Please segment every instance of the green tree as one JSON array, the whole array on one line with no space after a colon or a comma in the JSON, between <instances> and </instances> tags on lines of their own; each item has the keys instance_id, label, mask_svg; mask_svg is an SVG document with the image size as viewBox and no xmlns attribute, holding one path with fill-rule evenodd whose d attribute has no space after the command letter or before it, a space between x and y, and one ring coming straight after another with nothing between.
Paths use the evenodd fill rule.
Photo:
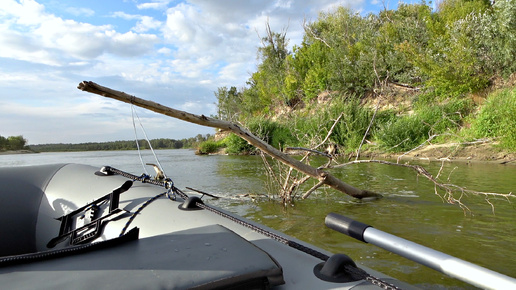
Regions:
<instances>
[{"instance_id":1,"label":"green tree","mask_svg":"<svg viewBox=\"0 0 516 290\"><path fill-rule=\"evenodd\" d=\"M475 43L479 44L479 56L485 69L492 73L498 74L505 77L509 76L516 71L516 0L497 0L489 10L480 17L476 18L471 28L477 32L473 34Z\"/></svg>"},{"instance_id":2,"label":"green tree","mask_svg":"<svg viewBox=\"0 0 516 290\"><path fill-rule=\"evenodd\" d=\"M19 135L21 136L11 136L7 138L7 140L8 144L7 149L14 150L20 150L24 149L27 142L27 140L23 138L23 136Z\"/></svg>"},{"instance_id":3,"label":"green tree","mask_svg":"<svg viewBox=\"0 0 516 290\"><path fill-rule=\"evenodd\" d=\"M8 142L7 138L4 137L0 135L0 150L6 150L8 146Z\"/></svg>"},{"instance_id":4,"label":"green tree","mask_svg":"<svg viewBox=\"0 0 516 290\"><path fill-rule=\"evenodd\" d=\"M242 111L243 100L242 97L242 92L239 92L236 87L231 87L228 91L227 87L219 87L215 95L217 99L218 117L219 119L233 122L238 120L238 118Z\"/></svg>"},{"instance_id":5,"label":"green tree","mask_svg":"<svg viewBox=\"0 0 516 290\"><path fill-rule=\"evenodd\" d=\"M257 107L269 109L277 100L285 105L289 103L288 95L284 94L285 66L285 60L289 53L287 48L288 40L286 37L286 30L280 33L272 32L268 22L266 25L266 36L262 38L262 46L258 50L258 57L261 61L256 72L252 74L249 84L253 87L253 90L246 95L247 98L257 98L253 101L259 105Z\"/></svg>"},{"instance_id":6,"label":"green tree","mask_svg":"<svg viewBox=\"0 0 516 290\"><path fill-rule=\"evenodd\" d=\"M442 96L457 96L466 93L479 91L487 86L488 78L485 74L478 56L478 49L473 36L477 32L470 30L470 24L473 18L478 17L488 9L490 2L483 0L443 0L438 5L438 9L426 23L431 36L427 46L417 49L408 45L403 46L405 52L409 52L408 57L421 72L426 86Z\"/></svg>"}]
</instances>

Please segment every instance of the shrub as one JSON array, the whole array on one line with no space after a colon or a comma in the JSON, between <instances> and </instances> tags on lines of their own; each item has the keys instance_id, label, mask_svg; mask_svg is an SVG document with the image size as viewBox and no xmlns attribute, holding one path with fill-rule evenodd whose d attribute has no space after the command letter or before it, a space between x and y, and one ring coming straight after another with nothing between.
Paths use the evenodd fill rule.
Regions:
<instances>
[{"instance_id":1,"label":"shrub","mask_svg":"<svg viewBox=\"0 0 516 290\"><path fill-rule=\"evenodd\" d=\"M230 154L251 153L256 149L245 140L238 136L234 134L230 134L229 136L224 139L225 140L226 148L226 152Z\"/></svg>"},{"instance_id":2,"label":"shrub","mask_svg":"<svg viewBox=\"0 0 516 290\"><path fill-rule=\"evenodd\" d=\"M437 105L416 105L416 109L415 112L421 120L430 127L429 134L440 134L450 130L457 130L462 126L464 118L472 112L473 104L470 100L462 99L453 99L445 103Z\"/></svg>"},{"instance_id":3,"label":"shrub","mask_svg":"<svg viewBox=\"0 0 516 290\"><path fill-rule=\"evenodd\" d=\"M288 127L281 124L277 122L262 118L255 118L250 120L247 125L250 131L261 139L275 148L279 148L283 147L297 143L291 131Z\"/></svg>"},{"instance_id":4,"label":"shrub","mask_svg":"<svg viewBox=\"0 0 516 290\"><path fill-rule=\"evenodd\" d=\"M476 118L473 122L471 128L475 137L479 138L492 137L499 137L502 147L512 150L516 150L516 88L500 91L490 96L483 105Z\"/></svg>"},{"instance_id":5,"label":"shrub","mask_svg":"<svg viewBox=\"0 0 516 290\"><path fill-rule=\"evenodd\" d=\"M225 141L223 140L217 142L212 140L207 140L209 141L205 141L199 144L198 151L199 154L208 154L217 152L220 148L222 148L226 146Z\"/></svg>"},{"instance_id":6,"label":"shrub","mask_svg":"<svg viewBox=\"0 0 516 290\"><path fill-rule=\"evenodd\" d=\"M377 134L377 138L383 147L391 151L402 151L409 150L421 144L428 137L428 133L430 129L418 116L414 115L412 116L403 116L389 121L381 125Z\"/></svg>"},{"instance_id":7,"label":"shrub","mask_svg":"<svg viewBox=\"0 0 516 290\"><path fill-rule=\"evenodd\" d=\"M349 101L332 107L330 110L330 115L334 115L335 120L342 112L343 116L335 128L331 138L332 141L345 148L346 153L352 151L358 148L371 121L373 114L372 110L361 105L359 98L354 98ZM328 131L333 123L332 121L328 123ZM369 131L367 135L371 135L372 131Z\"/></svg>"}]
</instances>

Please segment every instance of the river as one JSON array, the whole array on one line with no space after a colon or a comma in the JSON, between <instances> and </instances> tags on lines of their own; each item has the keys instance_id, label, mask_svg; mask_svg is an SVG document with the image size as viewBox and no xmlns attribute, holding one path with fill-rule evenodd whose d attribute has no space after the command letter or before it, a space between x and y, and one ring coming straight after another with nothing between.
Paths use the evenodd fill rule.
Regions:
<instances>
[{"instance_id":1,"label":"river","mask_svg":"<svg viewBox=\"0 0 516 290\"><path fill-rule=\"evenodd\" d=\"M402 280L427 289L471 289L468 285L369 244L364 244L324 227L324 217L332 211L371 225L378 229L435 249L516 278L516 210L514 197L511 203L502 198L491 198L487 200L482 196L466 195L460 200L469 208L464 210L458 204L443 203L443 198L435 193L433 184L406 168L376 164L362 164L331 170L335 175L351 185L384 194L384 199L369 201L359 201L331 189L321 189L305 200L299 200L287 207L266 198L255 199L239 196L243 194L257 195L268 194L264 186L266 179L263 163L259 156L196 156L192 150L161 150L155 151L167 175L173 179L179 188L191 187L220 196L222 199L205 201L259 222L330 251L346 253L358 262ZM79 152L0 155L0 166L19 166L54 163L80 163L98 166L109 165L138 175L144 172L137 151L102 151L98 152ZM449 163L444 163L441 179L473 190L504 193L515 192L516 167L483 163ZM422 165L434 176L439 170L442 163L412 163ZM143 152L144 162L156 163L151 153ZM146 169L153 174L151 168Z\"/></svg>"}]
</instances>

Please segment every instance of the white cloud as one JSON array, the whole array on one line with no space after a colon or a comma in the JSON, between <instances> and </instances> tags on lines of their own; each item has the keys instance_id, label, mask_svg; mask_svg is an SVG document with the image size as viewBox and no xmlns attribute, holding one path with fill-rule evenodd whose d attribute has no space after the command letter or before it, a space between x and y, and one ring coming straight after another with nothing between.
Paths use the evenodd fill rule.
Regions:
<instances>
[{"instance_id":1,"label":"white cloud","mask_svg":"<svg viewBox=\"0 0 516 290\"><path fill-rule=\"evenodd\" d=\"M0 39L3 45L0 56L33 62L57 66L66 64L74 59L94 59L105 53L109 53L123 57L143 55L150 52L159 40L156 35L146 34L139 34L134 32L120 33L116 32L111 25L94 25L60 18L45 12L43 5L29 0L19 3L9 0L2 9L2 14L7 20L0 25ZM143 17L138 30L144 30L150 27L158 27L151 19Z\"/></svg>"},{"instance_id":2,"label":"white cloud","mask_svg":"<svg viewBox=\"0 0 516 290\"><path fill-rule=\"evenodd\" d=\"M171 49L166 47L161 47L163 48L158 49L158 53L166 55L170 55L172 52L172 50Z\"/></svg>"},{"instance_id":3,"label":"white cloud","mask_svg":"<svg viewBox=\"0 0 516 290\"><path fill-rule=\"evenodd\" d=\"M69 14L77 16L82 16L91 17L95 15L95 11L91 9L87 8L77 7L68 7L65 9Z\"/></svg>"},{"instance_id":4,"label":"white cloud","mask_svg":"<svg viewBox=\"0 0 516 290\"><path fill-rule=\"evenodd\" d=\"M148 32L147 31L161 28L162 24L162 22L155 19L153 17L142 15L127 14L127 13L119 11L113 13L113 17L118 17L127 20L137 20L137 22L133 28L131 29L135 32L140 33Z\"/></svg>"},{"instance_id":5,"label":"white cloud","mask_svg":"<svg viewBox=\"0 0 516 290\"><path fill-rule=\"evenodd\" d=\"M215 113L216 111L215 105L212 103L205 103L198 101L188 101L178 107L178 109L184 111L200 115L204 114L205 115L210 115Z\"/></svg>"},{"instance_id":6,"label":"white cloud","mask_svg":"<svg viewBox=\"0 0 516 290\"><path fill-rule=\"evenodd\" d=\"M162 23L161 21L158 21L151 17L147 16L141 16L138 22L134 28L134 31L140 33L155 29L157 29L161 27Z\"/></svg>"},{"instance_id":7,"label":"white cloud","mask_svg":"<svg viewBox=\"0 0 516 290\"><path fill-rule=\"evenodd\" d=\"M133 1L124 1L123 5L100 5L96 2L82 2L83 8L75 8L72 12L68 7L45 6L33 0L3 0L0 9L0 119L2 135L9 134L3 129L8 127L12 134L22 134L32 143L44 142L52 137L53 142L79 142L123 139L128 129L130 110L118 103L78 91L76 87L81 80L93 80L102 85L194 113L208 115L216 113L214 92L220 86L243 86L255 68L257 47L261 45L258 35L265 36L265 24L268 20L273 31L280 31L288 26L288 36L291 46L301 42L303 34L302 22L304 18L315 20L320 9L330 9L341 3L357 10L365 1L303 0L299 1L287 0L193 0L185 1L155 0L137 4ZM171 131L165 137L180 138L213 131L167 118L163 119L151 113L143 115L143 122L152 122L153 137L162 138L165 130ZM46 131L61 133L52 135ZM57 16L64 12L66 16Z\"/></svg>"},{"instance_id":8,"label":"white cloud","mask_svg":"<svg viewBox=\"0 0 516 290\"><path fill-rule=\"evenodd\" d=\"M154 0L154 1L138 4L137 3L137 8L142 10L147 9L152 9L159 10L166 9L171 0Z\"/></svg>"}]
</instances>

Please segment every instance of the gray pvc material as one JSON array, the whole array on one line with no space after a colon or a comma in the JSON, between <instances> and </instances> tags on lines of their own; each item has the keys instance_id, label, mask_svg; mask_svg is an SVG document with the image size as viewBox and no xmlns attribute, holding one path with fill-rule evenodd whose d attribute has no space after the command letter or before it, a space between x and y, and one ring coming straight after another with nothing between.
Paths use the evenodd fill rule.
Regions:
<instances>
[{"instance_id":1,"label":"gray pvc material","mask_svg":"<svg viewBox=\"0 0 516 290\"><path fill-rule=\"evenodd\" d=\"M35 252L37 248L36 245L36 227L41 203L45 198L44 191L49 182L54 175L63 165L60 164L56 165L48 165L28 167L0 168L0 256L12 255Z\"/></svg>"},{"instance_id":2,"label":"gray pvc material","mask_svg":"<svg viewBox=\"0 0 516 290\"><path fill-rule=\"evenodd\" d=\"M185 211L178 208L182 200L172 201L164 197L155 200L138 214L128 229L139 227L141 239L119 247L54 260L0 268L0 286L7 289L54 289L58 288L77 289L88 289L92 287L104 289L181 289L192 287L208 289L219 288L264 279L276 289L379 289L365 280L346 283L337 283L322 281L313 274L313 269L321 260L299 251L207 210ZM56 219L81 207L111 192L128 180L121 176L99 176L94 174L99 168L75 164L0 170L0 234L0 248L11 255L15 252L47 251L46 244L59 234L60 222ZM148 200L164 191L161 187L135 182L129 190L120 195L119 208L132 213ZM129 218L125 216L107 223L98 241L107 240L118 237ZM237 217L245 221L331 256L331 253L244 218ZM413 287L366 267L359 266L372 275L408 289ZM67 246L65 241L53 249L59 249ZM175 180L176 186L184 187L179 180ZM226 215L236 216L225 210Z\"/></svg>"},{"instance_id":3,"label":"gray pvc material","mask_svg":"<svg viewBox=\"0 0 516 290\"><path fill-rule=\"evenodd\" d=\"M29 289L33 288L58 289L103 289L107 287L119 289L144 289L153 288L162 289L219 288L236 287L247 288L248 283L255 284L279 285L284 283L281 268L263 251L220 225L212 225L133 241L114 247L78 255L4 268L0 268L0 281L11 289Z\"/></svg>"}]
</instances>

